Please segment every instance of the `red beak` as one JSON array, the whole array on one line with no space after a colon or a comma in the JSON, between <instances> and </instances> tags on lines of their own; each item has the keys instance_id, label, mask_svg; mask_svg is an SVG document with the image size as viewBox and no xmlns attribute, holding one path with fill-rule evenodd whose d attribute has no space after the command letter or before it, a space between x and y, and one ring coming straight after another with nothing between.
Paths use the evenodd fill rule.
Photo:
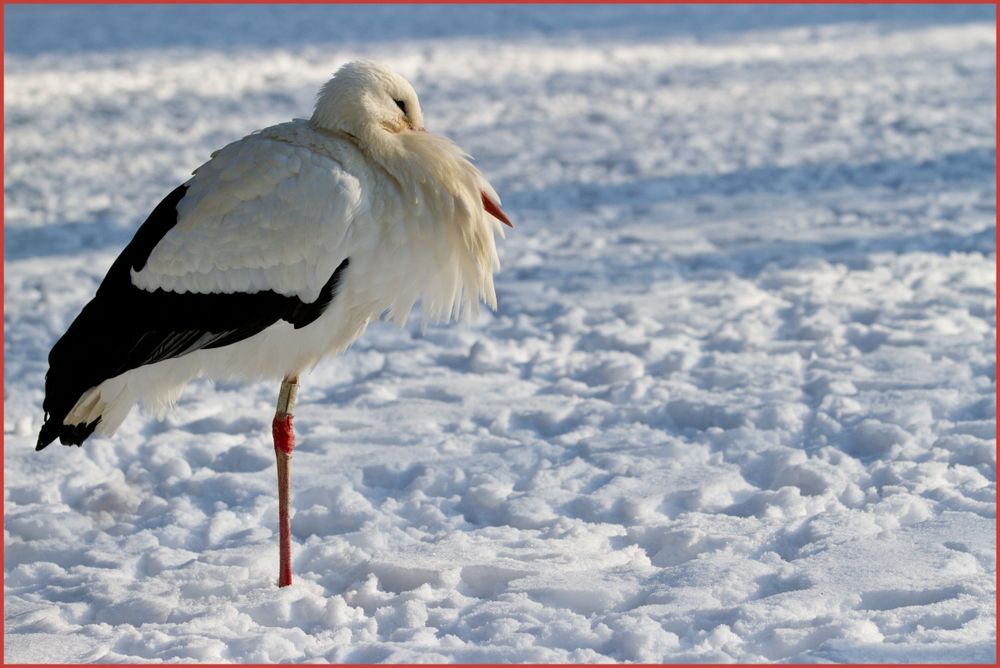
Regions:
<instances>
[{"instance_id":1,"label":"red beak","mask_svg":"<svg viewBox=\"0 0 1000 668\"><path fill-rule=\"evenodd\" d=\"M488 197L486 193L481 191L482 198L482 202L486 211L501 222L509 227L513 228L512 224L498 204L494 202Z\"/></svg>"}]
</instances>

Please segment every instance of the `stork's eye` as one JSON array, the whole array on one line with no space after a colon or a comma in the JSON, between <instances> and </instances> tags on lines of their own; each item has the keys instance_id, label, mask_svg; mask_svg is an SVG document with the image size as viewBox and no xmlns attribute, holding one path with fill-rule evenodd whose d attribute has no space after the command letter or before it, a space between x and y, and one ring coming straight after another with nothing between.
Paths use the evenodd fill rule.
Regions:
<instances>
[{"instance_id":1,"label":"stork's eye","mask_svg":"<svg viewBox=\"0 0 1000 668\"><path fill-rule=\"evenodd\" d=\"M406 105L405 101L401 100L394 100L395 103L405 116L407 114Z\"/></svg>"}]
</instances>

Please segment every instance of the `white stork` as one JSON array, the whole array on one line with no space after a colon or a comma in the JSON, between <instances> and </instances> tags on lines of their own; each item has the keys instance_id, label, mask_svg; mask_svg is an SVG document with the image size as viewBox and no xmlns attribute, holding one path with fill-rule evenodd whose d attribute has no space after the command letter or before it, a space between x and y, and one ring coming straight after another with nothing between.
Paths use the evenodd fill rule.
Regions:
<instances>
[{"instance_id":1,"label":"white stork","mask_svg":"<svg viewBox=\"0 0 1000 668\"><path fill-rule=\"evenodd\" d=\"M460 148L444 137L425 132L417 94L405 79L381 65L360 60L343 66L320 91L312 117L268 127L220 149L157 206L113 264L94 296L51 350L45 384L44 420L35 449L41 450L57 438L65 445L80 445L93 433L111 436L137 402L160 412L174 402L192 378L283 379L272 429L278 470L280 563L278 586L290 585L289 465L294 445L292 415L298 376L326 355L342 351L361 335L371 320L385 314L401 325L419 298L425 319L440 321L477 314L480 300L496 308L492 274L499 266L494 238L509 222L492 187Z\"/></svg>"}]
</instances>

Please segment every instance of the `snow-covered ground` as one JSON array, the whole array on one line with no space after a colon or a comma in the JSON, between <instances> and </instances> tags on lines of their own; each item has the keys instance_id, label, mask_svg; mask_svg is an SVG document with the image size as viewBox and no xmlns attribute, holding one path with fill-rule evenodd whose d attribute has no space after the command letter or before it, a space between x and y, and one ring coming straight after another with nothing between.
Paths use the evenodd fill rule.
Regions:
<instances>
[{"instance_id":1,"label":"snow-covered ground","mask_svg":"<svg viewBox=\"0 0 1000 668\"><path fill-rule=\"evenodd\" d=\"M5 92L5 660L9 661L783 661L986 662L995 659L995 35L993 7L41 7L7 6ZM86 301L143 216L214 149L257 128L309 113L316 89L340 63L360 56L383 60L410 77L422 98L428 125L466 146L496 185L517 228L503 241L498 310L469 326L374 326L350 351L303 378L294 464L295 586L278 590L275 484L269 429L277 384L194 383L164 422L134 411L115 438L34 453L48 350Z\"/></svg>"}]
</instances>

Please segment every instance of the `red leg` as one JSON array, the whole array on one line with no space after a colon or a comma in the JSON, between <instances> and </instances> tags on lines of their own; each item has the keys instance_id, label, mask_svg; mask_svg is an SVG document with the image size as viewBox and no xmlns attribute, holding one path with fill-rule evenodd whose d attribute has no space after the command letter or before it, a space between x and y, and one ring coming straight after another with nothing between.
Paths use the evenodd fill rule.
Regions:
<instances>
[{"instance_id":1,"label":"red leg","mask_svg":"<svg viewBox=\"0 0 1000 668\"><path fill-rule=\"evenodd\" d=\"M284 587L292 584L290 513L290 469L292 454L295 445L292 413L297 387L297 377L283 379L281 387L276 413L272 423L272 432L276 457L278 481L279 537L279 572L278 587Z\"/></svg>"}]
</instances>

